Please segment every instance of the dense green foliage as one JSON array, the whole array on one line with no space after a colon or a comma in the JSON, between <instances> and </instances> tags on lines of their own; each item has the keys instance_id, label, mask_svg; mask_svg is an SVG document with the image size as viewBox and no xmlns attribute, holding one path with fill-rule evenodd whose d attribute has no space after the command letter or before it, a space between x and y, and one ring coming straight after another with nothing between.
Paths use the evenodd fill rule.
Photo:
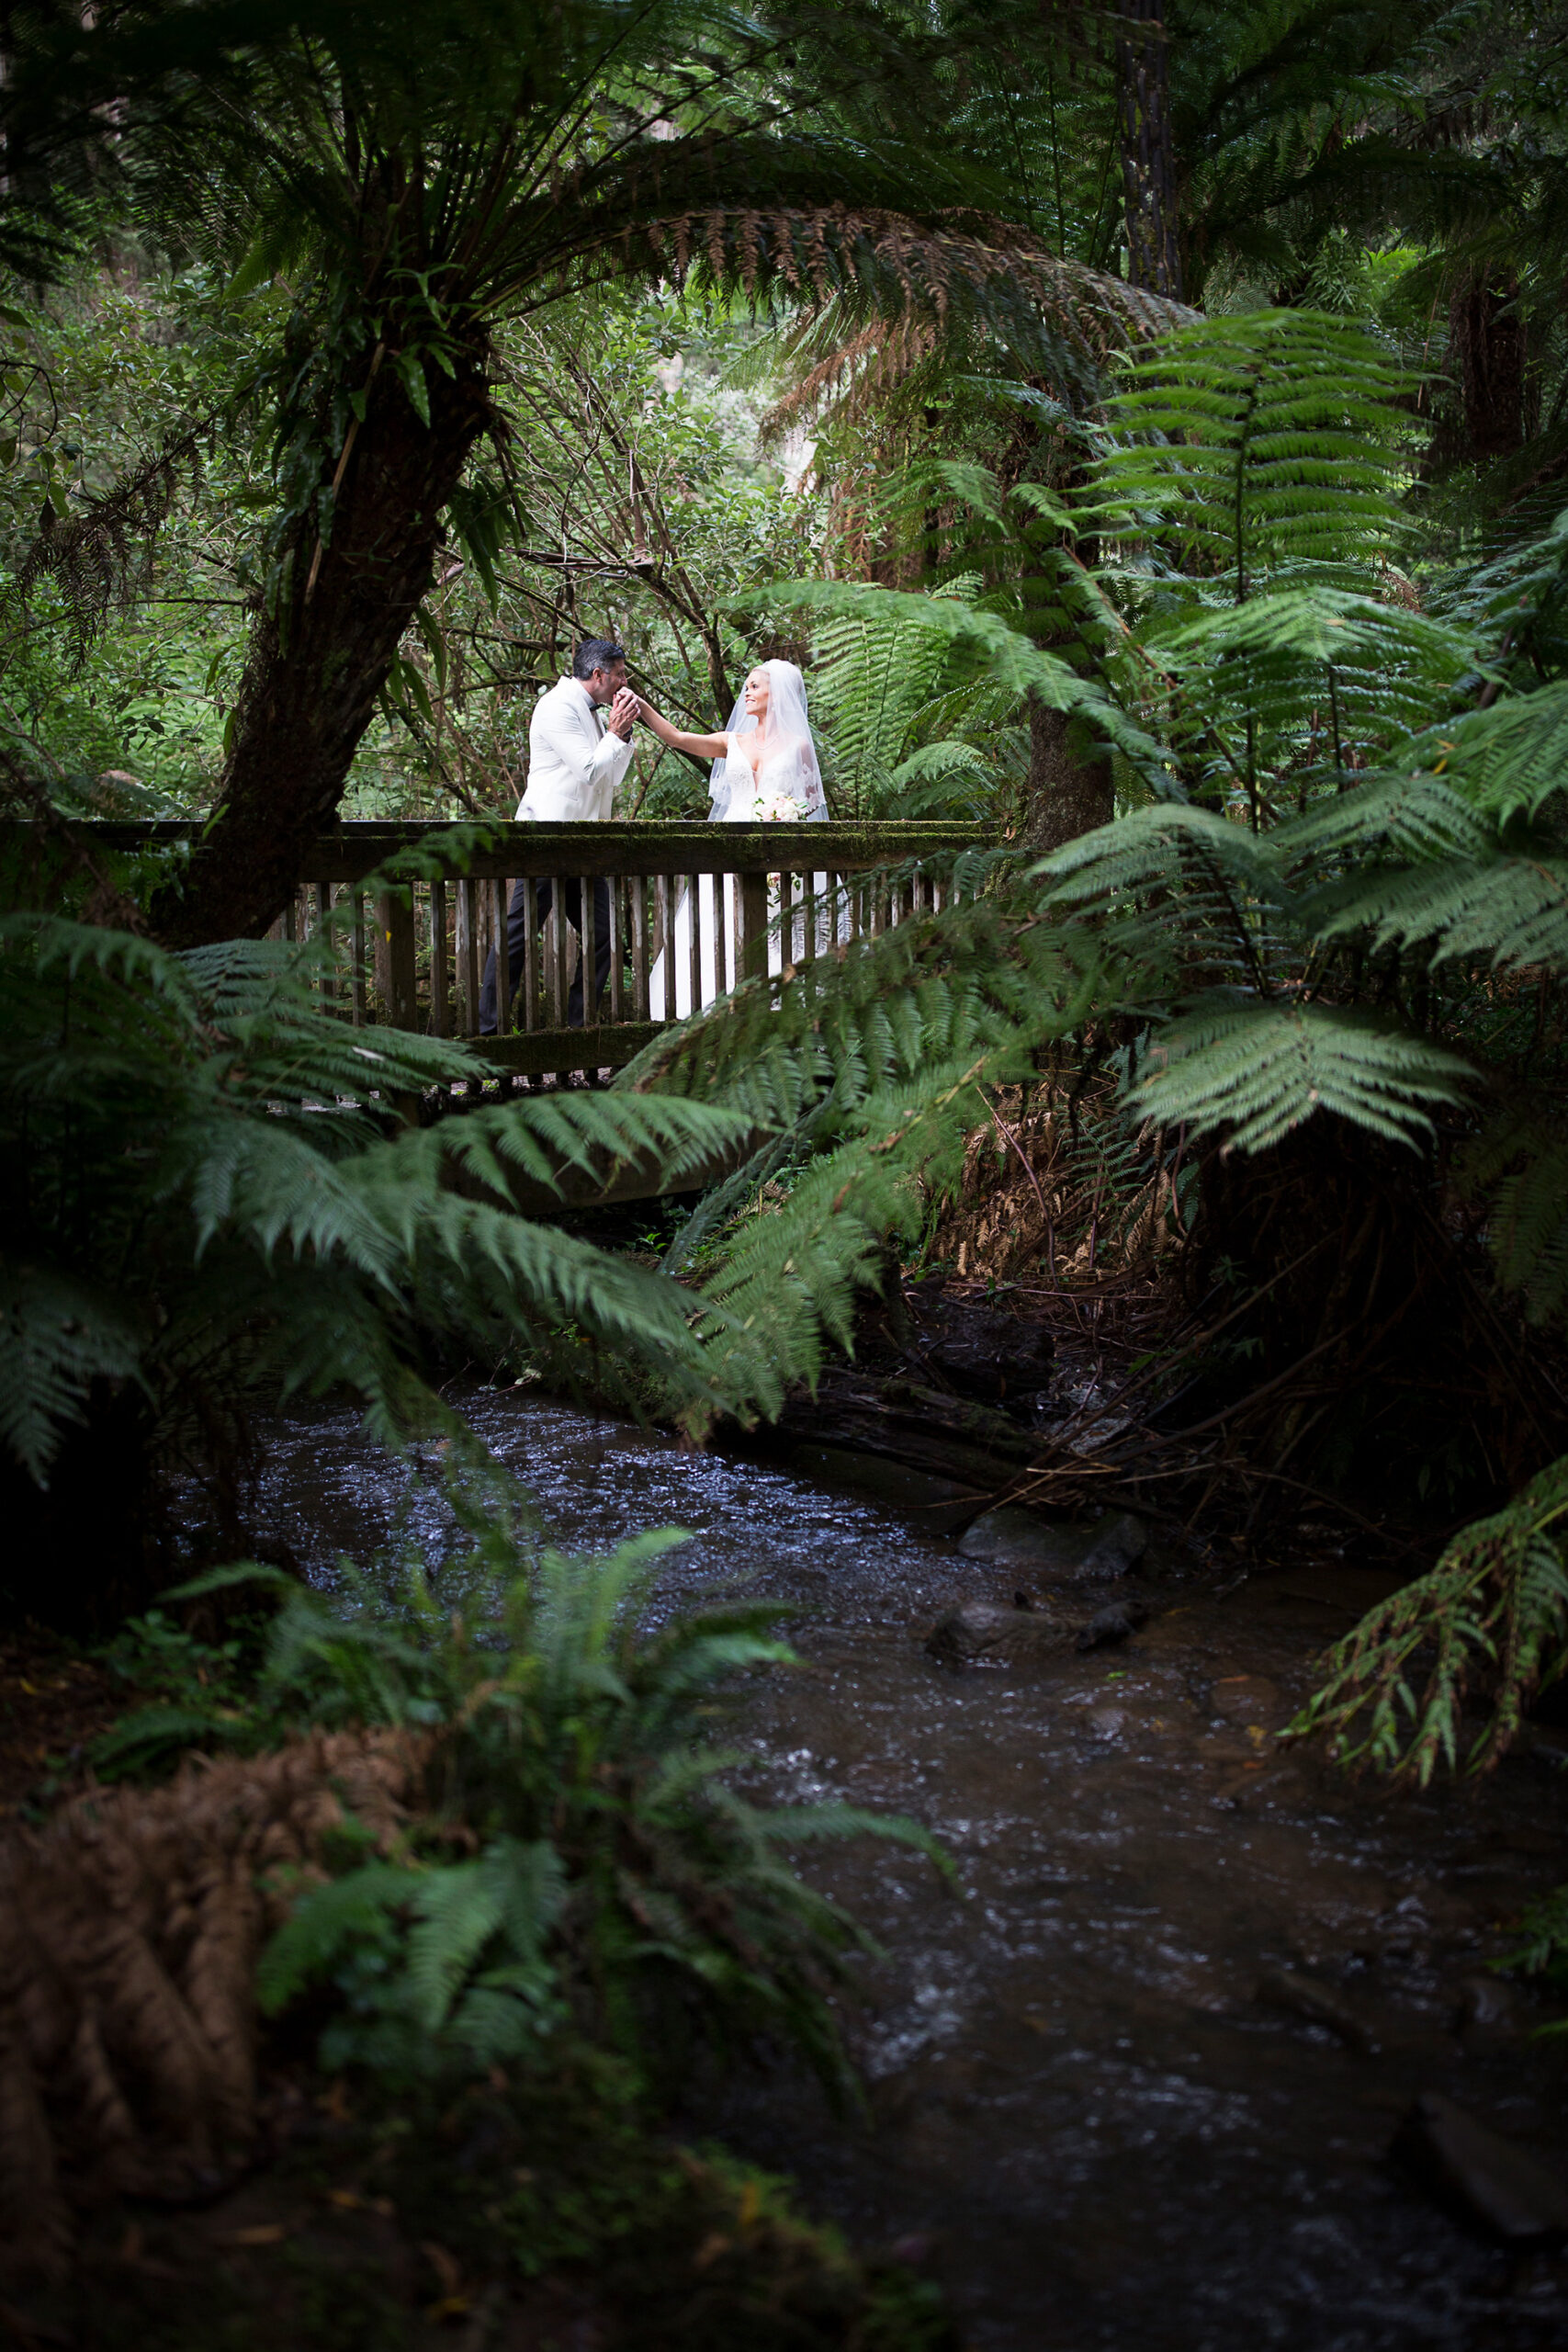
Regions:
<instances>
[{"instance_id":1,"label":"dense green foliage","mask_svg":"<svg viewBox=\"0 0 1568 2352\"><path fill-rule=\"evenodd\" d=\"M426 1803L386 1851L349 1824L261 1963L272 2030L367 2094L354 2164L386 2163L407 2232L523 2270L592 2262L628 2342L924 2348L949 2340L932 2296L806 2241L766 2184L655 2148L645 2100L704 2052L782 2041L845 2089L834 1998L864 1939L790 1864L807 1839L877 1830L941 1858L916 1825L751 1802L752 1758L715 1745L714 1716L751 1672L790 1662L764 1603L660 1614L655 1537L588 1563L545 1550L438 1392L449 1369L546 1378L705 1430L773 1413L854 1338L858 1302L949 1215L983 1125L1032 1173L998 1090L1044 1090L1094 1192L1090 1239L1225 1342L1154 1351L1145 1394L1209 1436L1159 1491L1196 1519L1245 1491L1244 1542L1299 1503L1406 1519L1437 1561L1336 1647L1295 1732L1416 1783L1494 1763L1568 1661L1562 1341L1568 1306L1568 47L1559 4L1168 0L1158 19L1053 0L838 0L831 9L341 0L34 0L9 14L0 119L0 810L35 827L0 845L0 1485L10 1538L0 1602L120 1634L111 1654L146 1702L96 1747L104 1778L158 1777L190 1749L258 1751L321 1724L384 1725L423 1745ZM679 721L720 723L750 663L780 653L806 666L834 814L988 817L996 846L953 862L941 907L789 965L661 1037L609 1090L505 1092L466 1048L334 1017L322 949L261 941L334 814L482 818L513 808L533 695L594 632L624 639L637 684ZM325 1598L243 1557L256 1406L348 1392L387 1444L444 1439L461 1542L440 1573L384 1565ZM676 1173L745 1138L750 1162L702 1200L656 1270L517 1210L514 1187L639 1158ZM622 813L701 816L702 768L640 738ZM188 855L107 856L83 818L203 818ZM483 2208L434 2149L473 2129L509 2180ZM1562 1897L1523 1922L1517 1964L1562 1972ZM397 2340L397 2318L366 2297L364 2340Z\"/></svg>"},{"instance_id":2,"label":"dense green foliage","mask_svg":"<svg viewBox=\"0 0 1568 2352\"><path fill-rule=\"evenodd\" d=\"M359 809L504 808L515 791L526 696L581 628L616 628L660 701L709 721L760 652L807 658L831 790L844 812L989 811L1018 842L1068 837L1038 869L1014 850L961 874L948 907L705 1015L594 1102L480 1107L420 1134L393 1131L398 1094L473 1081L460 1053L400 1041L371 1092L344 1034L235 1048L282 978L235 950L183 964L101 924L130 910L85 870L64 892L83 932L21 918L6 959L18 1003L13 1126L40 1164L6 1244L8 1310L29 1351L6 1418L17 1473L32 1481L87 1411L112 1408L166 1453L201 1364L358 1386L387 1432L418 1422L418 1366L457 1343L497 1365L593 1341L595 1376L691 1415L771 1409L842 1340L891 1236L923 1230L996 1081L1110 1069L1122 1090L1134 1192L1186 1165L1192 1245L1273 1281L1235 1172L1310 1187L1314 1153L1374 1202L1364 1270L1374 1290L1401 1225L1490 1253L1508 1331L1556 1329L1568 1283L1562 1200L1562 429L1563 93L1552 20L1521 9L1170 8L1148 169L1127 148L1128 26L1092 11L852 9L777 24L585 6L547 34L511 11L435 10L414 48L384 12L255 12L240 43L222 10L145 4L95 19L28 11L6 90L10 437L3 474L7 788L28 812L223 807L180 913L168 867L125 883L179 937L200 933L203 892L259 928L256 872L345 787ZM504 1172L594 1150L696 1153L721 1114L761 1138L750 1170L703 1204L666 1269L702 1262L694 1297L506 1216ZM1372 1456L1382 1358L1258 1456L1342 1488ZM1529 1412L1496 1443L1476 1422L1409 1478L1490 1503L1558 1449ZM1302 1324L1299 1300L1262 1346L1270 1379L1298 1356L1349 1366L1359 1342ZM353 567L419 509L385 613L367 633ZM701 808L696 774L639 754L626 806ZM281 763L344 676L353 704L295 797ZM1039 823L1069 774L1098 775L1116 822ZM781 1212L717 1235L754 1185L788 1169Z\"/></svg>"},{"instance_id":3,"label":"dense green foliage","mask_svg":"<svg viewBox=\"0 0 1568 2352\"><path fill-rule=\"evenodd\" d=\"M310 985L325 947L240 943L179 958L134 935L53 917L11 913L0 927L0 1114L5 1137L4 1367L0 1422L17 1540L5 1572L10 1607L84 1622L149 1572L148 1477L175 1459L204 1470L212 1547L241 1542L238 1491L254 1398L349 1388L384 1441L465 1433L423 1377L446 1349L468 1351L491 1369L571 1355L582 1340L701 1407L715 1396L682 1295L655 1274L519 1216L510 1204L513 1175L551 1185L560 1169L652 1151L672 1166L737 1132L734 1117L706 1106L582 1094L471 1105L464 1116L423 1128L406 1114L424 1087L482 1087L482 1069L467 1049L390 1030L357 1034L326 1011Z\"/></svg>"},{"instance_id":4,"label":"dense green foliage","mask_svg":"<svg viewBox=\"0 0 1568 2352\"><path fill-rule=\"evenodd\" d=\"M716 1702L739 1677L792 1663L773 1602L738 1600L680 1611L648 1631L655 1565L681 1532L642 1536L606 1560L574 1560L546 1550L519 1573L516 1507L491 1479L472 1488L455 1479L447 1487L467 1541L434 1577L418 1564L352 1575L335 1600L263 1566L216 1570L171 1596L177 1601L271 1587L280 1599L254 1657L233 1641L209 1645L176 1633L162 1612L127 1630L117 1649L126 1672L164 1684L164 1695L122 1719L95 1751L100 1770L154 1770L175 1746L256 1749L313 1725L388 1724L429 1736L428 1804L391 1857L368 1856L350 1826L338 1840L339 1875L303 1890L263 1958L257 1985L264 2010L276 2014L318 1984L336 1994L321 2048L325 2069L363 2068L392 2087L482 2078L498 2064L542 2065L566 2029L616 2050L659 2081L705 2040L782 2036L800 2049L837 2096L851 2084L828 1992L843 1978L843 1955L870 1946L843 1912L795 1874L789 1854L812 1840L869 1834L901 1840L949 1866L917 1824L835 1804L779 1808L750 1804L733 1783L750 1759L712 1741Z\"/></svg>"}]
</instances>

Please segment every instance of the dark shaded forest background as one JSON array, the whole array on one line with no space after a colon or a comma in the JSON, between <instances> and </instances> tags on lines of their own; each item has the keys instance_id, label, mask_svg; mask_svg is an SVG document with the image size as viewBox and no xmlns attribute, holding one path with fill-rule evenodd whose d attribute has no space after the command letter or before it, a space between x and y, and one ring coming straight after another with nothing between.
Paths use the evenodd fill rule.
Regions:
<instances>
[{"instance_id":1,"label":"dark shaded forest background","mask_svg":"<svg viewBox=\"0 0 1568 2352\"><path fill-rule=\"evenodd\" d=\"M1410 1577L1332 1654L1302 1733L1416 1780L1494 1763L1568 1662L1568 46L1561 10L1512 5L849 6L745 16L690 6L154 6L12 9L0 30L0 792L6 821L0 944L0 1423L9 1619L100 1644L174 1583L186 1596L152 1758L235 1746L266 1760L260 1815L323 1894L273 1928L268 2000L335 1984L340 2054L397 2081L524 2064L569 2030L651 2073L660 2004L788 2033L830 2080L840 2064L825 1987L852 1928L784 1873L715 1760L653 1771L702 1736L693 1695L777 1654L754 1611L638 1648L641 1555L592 1582L548 1561L439 1389L455 1368L585 1393L706 1439L802 1409L903 1275L1030 1307L1094 1365L1092 1415L1014 1439L1035 1500L1064 1510L1112 1493L1214 1551L1328 1526ZM586 633L619 638L639 689L683 725L720 724L750 663L782 654L807 669L834 817L983 821L942 909L719 1002L601 1088L505 1091L449 1040L382 1031L376 1076L317 987L327 945L273 939L310 840L355 816L489 823L513 813L533 701ZM342 1622L266 1564L244 1581L258 1416L288 1396L353 1394L386 1444L448 1447L497 1670L423 1592L384 1622ZM738 1172L642 1238L523 1216L508 1188L588 1150L689 1170L728 1148ZM209 2017L211 2064L183 2115L191 2164L247 2130L254 2080ZM641 737L621 814L701 819L704 772ZM353 1769L367 1829L352 1870L299 1792ZM471 1856L391 1849L389 1822L463 1818ZM197 820L187 845L111 850L95 825ZM52 2043L17 2076L39 2147ZM260 1914L221 2000L249 2003ZM46 2182L38 2227L59 2253L70 2224Z\"/></svg>"}]
</instances>

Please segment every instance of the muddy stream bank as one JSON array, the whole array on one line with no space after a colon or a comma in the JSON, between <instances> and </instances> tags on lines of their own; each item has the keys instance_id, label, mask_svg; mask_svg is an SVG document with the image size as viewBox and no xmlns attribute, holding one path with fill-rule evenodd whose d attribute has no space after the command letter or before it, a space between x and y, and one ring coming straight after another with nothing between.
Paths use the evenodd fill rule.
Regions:
<instances>
[{"instance_id":1,"label":"muddy stream bank","mask_svg":"<svg viewBox=\"0 0 1568 2352\"><path fill-rule=\"evenodd\" d=\"M1486 1782L1414 1797L1346 1784L1315 1755L1270 1741L1310 1685L1312 1657L1385 1588L1337 1556L1282 1573L1260 1562L1227 1592L1156 1546L1134 1577L1152 1615L1125 1646L1057 1656L1012 1672L945 1672L921 1648L933 1622L959 1598L1011 1603L1018 1568L961 1556L915 1483L883 1473L880 1495L847 1482L847 1458L749 1459L683 1452L671 1440L517 1392L471 1394L464 1409L535 1495L555 1541L581 1551L671 1522L693 1532L663 1568L664 1600L736 1581L803 1605L800 1672L776 1678L748 1702L743 1728L779 1793L911 1812L939 1834L959 1866L961 1896L908 1852L861 1843L809 1866L886 1945L852 2034L867 2081L869 2118L837 2124L810 2084L782 2069L694 2094L682 2124L796 2176L807 2204L863 2244L900 2244L945 2283L975 2352L1209 2352L1245 2344L1292 2352L1531 2352L1568 2345L1568 2265L1560 2252L1503 2247L1434 2202L1388 2154L1401 2118L1420 2093L1442 2092L1568 2179L1564 2045L1530 2043L1530 1996L1486 1972L1521 1904L1568 1876L1568 1735L1543 1735ZM275 1424L264 1498L266 1525L316 1576L389 1540L399 1512L437 1555L445 1506L370 1447L347 1413Z\"/></svg>"}]
</instances>

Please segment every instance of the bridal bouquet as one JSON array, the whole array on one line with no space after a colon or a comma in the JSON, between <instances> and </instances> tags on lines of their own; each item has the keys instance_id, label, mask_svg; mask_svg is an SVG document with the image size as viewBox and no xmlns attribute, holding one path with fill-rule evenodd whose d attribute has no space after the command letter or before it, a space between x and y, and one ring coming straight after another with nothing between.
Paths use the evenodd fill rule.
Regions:
<instances>
[{"instance_id":1,"label":"bridal bouquet","mask_svg":"<svg viewBox=\"0 0 1568 2352\"><path fill-rule=\"evenodd\" d=\"M772 823L798 821L801 814L800 805L793 796L785 792L775 792L759 796L756 804L756 816L761 821Z\"/></svg>"}]
</instances>

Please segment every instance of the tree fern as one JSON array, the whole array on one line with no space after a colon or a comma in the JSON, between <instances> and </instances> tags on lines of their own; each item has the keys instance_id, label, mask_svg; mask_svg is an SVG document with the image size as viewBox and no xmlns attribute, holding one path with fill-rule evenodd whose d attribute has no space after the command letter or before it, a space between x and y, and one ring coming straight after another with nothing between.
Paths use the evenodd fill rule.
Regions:
<instances>
[{"instance_id":1,"label":"tree fern","mask_svg":"<svg viewBox=\"0 0 1568 2352\"><path fill-rule=\"evenodd\" d=\"M1178 330L1122 362L1129 385L1111 407L1112 442L1096 469L1092 512L1101 528L1166 547L1178 563L1224 575L1239 604L1281 563L1371 564L1393 552L1408 533L1396 503L1409 429L1401 403L1411 386L1364 331L1327 313L1278 311L1205 321Z\"/></svg>"},{"instance_id":2,"label":"tree fern","mask_svg":"<svg viewBox=\"0 0 1568 2352\"><path fill-rule=\"evenodd\" d=\"M355 1032L311 998L311 954L251 942L171 957L140 937L14 913L0 919L0 1120L6 1143L0 1303L9 1342L0 1382L0 1440L9 1462L35 1492L50 1484L72 1435L117 1396L141 1396L145 1444L155 1453L208 1442L257 1383L273 1394L352 1387L385 1442L437 1425L462 1434L417 1369L433 1340L499 1364L525 1351L547 1356L574 1332L598 1344L604 1377L653 1378L674 1403L721 1403L685 1294L660 1275L514 1213L513 1182L554 1183L572 1165L607 1177L626 1160L682 1173L752 1131L739 1111L649 1096L572 1094L487 1106L420 1130L394 1116L393 1100L479 1073L467 1049L395 1031Z\"/></svg>"}]
</instances>

